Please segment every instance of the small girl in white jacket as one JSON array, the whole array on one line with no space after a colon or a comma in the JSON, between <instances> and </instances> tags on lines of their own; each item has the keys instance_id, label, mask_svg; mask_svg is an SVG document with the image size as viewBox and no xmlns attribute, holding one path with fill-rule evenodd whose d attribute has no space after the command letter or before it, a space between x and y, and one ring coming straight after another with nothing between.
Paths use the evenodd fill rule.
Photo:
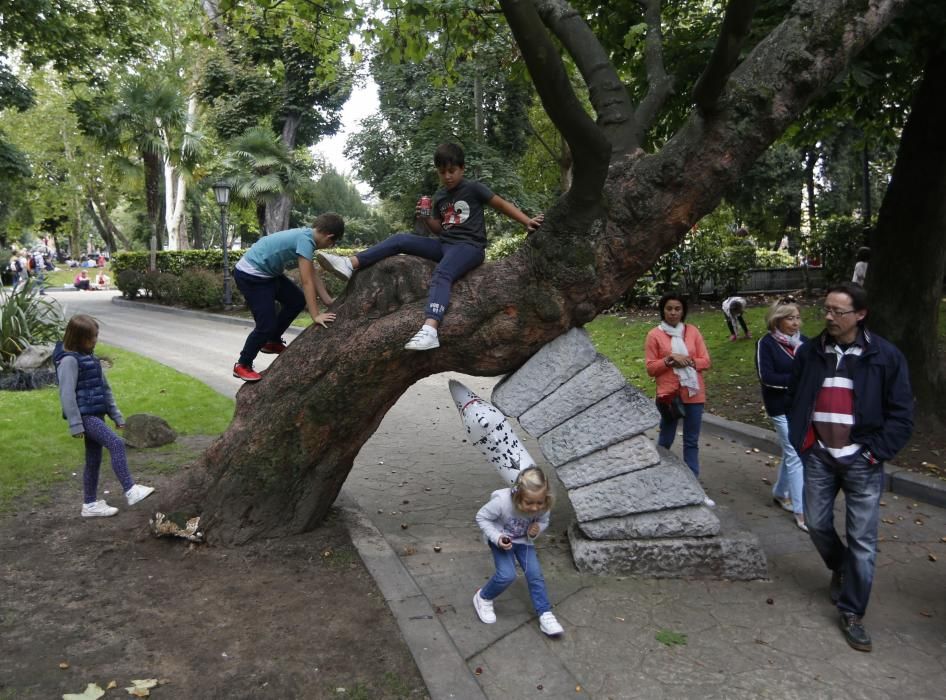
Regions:
<instances>
[{"instance_id":1,"label":"small girl in white jacket","mask_svg":"<svg viewBox=\"0 0 946 700\"><path fill-rule=\"evenodd\" d=\"M545 474L536 466L522 471L513 487L496 490L491 495L490 501L477 512L476 521L481 530L494 558L496 572L486 585L474 594L473 603L478 616L484 624L496 623L493 601L516 580L515 560L517 560L524 573L541 631L550 636L559 636L564 631L551 611L544 580L533 542L549 525L549 514L553 501Z\"/></svg>"}]
</instances>

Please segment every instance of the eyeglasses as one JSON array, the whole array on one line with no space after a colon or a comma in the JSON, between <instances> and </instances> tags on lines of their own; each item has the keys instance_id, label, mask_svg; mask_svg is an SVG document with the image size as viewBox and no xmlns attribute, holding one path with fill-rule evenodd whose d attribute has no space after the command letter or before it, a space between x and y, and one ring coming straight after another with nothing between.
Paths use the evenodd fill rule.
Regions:
<instances>
[{"instance_id":1,"label":"eyeglasses","mask_svg":"<svg viewBox=\"0 0 946 700\"><path fill-rule=\"evenodd\" d=\"M822 312L823 310L824 315L830 315L836 318L852 313L856 311L855 309L843 310L830 307L823 307Z\"/></svg>"}]
</instances>

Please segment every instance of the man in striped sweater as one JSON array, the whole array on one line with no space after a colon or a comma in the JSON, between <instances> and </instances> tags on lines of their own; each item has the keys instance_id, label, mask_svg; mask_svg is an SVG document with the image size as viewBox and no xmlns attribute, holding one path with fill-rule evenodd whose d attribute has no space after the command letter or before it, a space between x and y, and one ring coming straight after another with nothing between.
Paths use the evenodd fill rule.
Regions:
<instances>
[{"instance_id":1,"label":"man in striped sweater","mask_svg":"<svg viewBox=\"0 0 946 700\"><path fill-rule=\"evenodd\" d=\"M857 650L871 651L873 643L862 622L869 598L874 574L881 495L884 483L883 463L893 458L909 440L913 426L913 398L906 361L899 349L864 327L868 312L866 291L858 285L849 282L828 289L824 307L825 331L796 351L789 391L789 438L805 464L805 519L814 545L832 573L830 594L840 613L840 627L848 643ZM834 527L834 503L839 490L844 492L846 508L846 545L841 541Z\"/></svg>"}]
</instances>

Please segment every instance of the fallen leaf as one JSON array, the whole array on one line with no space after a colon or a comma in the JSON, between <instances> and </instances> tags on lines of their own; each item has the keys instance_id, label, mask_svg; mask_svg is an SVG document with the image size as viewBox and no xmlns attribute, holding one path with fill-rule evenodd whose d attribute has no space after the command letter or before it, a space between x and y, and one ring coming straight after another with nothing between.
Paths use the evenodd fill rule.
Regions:
<instances>
[{"instance_id":1,"label":"fallen leaf","mask_svg":"<svg viewBox=\"0 0 946 700\"><path fill-rule=\"evenodd\" d=\"M929 554L928 557L929 561L934 562L938 561L937 560L937 558L935 555L931 554Z\"/></svg>"},{"instance_id":2,"label":"fallen leaf","mask_svg":"<svg viewBox=\"0 0 946 700\"><path fill-rule=\"evenodd\" d=\"M105 692L101 687L94 683L89 683L86 688L85 691L80 694L63 694L62 696L63 700L96 700L104 696Z\"/></svg>"},{"instance_id":3,"label":"fallen leaf","mask_svg":"<svg viewBox=\"0 0 946 700\"><path fill-rule=\"evenodd\" d=\"M439 545L434 545L433 549L435 553L439 553L442 551L442 547Z\"/></svg>"},{"instance_id":4,"label":"fallen leaf","mask_svg":"<svg viewBox=\"0 0 946 700\"><path fill-rule=\"evenodd\" d=\"M888 518L883 518L882 521L884 523L889 524L893 524L896 522L892 519Z\"/></svg>"},{"instance_id":5,"label":"fallen leaf","mask_svg":"<svg viewBox=\"0 0 946 700\"><path fill-rule=\"evenodd\" d=\"M117 688L117 681L113 680L109 682L110 683L106 686L106 690Z\"/></svg>"},{"instance_id":6,"label":"fallen leaf","mask_svg":"<svg viewBox=\"0 0 946 700\"><path fill-rule=\"evenodd\" d=\"M58 668L65 670L69 668L70 666L68 662L64 661L63 661L58 664Z\"/></svg>"},{"instance_id":7,"label":"fallen leaf","mask_svg":"<svg viewBox=\"0 0 946 700\"><path fill-rule=\"evenodd\" d=\"M933 616L933 614L929 612L925 611L921 611L920 614L925 617L932 618Z\"/></svg>"}]
</instances>

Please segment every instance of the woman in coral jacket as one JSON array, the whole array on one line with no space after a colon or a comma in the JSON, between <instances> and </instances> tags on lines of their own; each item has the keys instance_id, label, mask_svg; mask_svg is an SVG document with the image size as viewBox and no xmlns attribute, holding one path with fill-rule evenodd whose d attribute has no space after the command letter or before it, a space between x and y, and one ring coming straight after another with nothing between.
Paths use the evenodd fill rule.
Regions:
<instances>
[{"instance_id":1,"label":"woman in coral jacket","mask_svg":"<svg viewBox=\"0 0 946 700\"><path fill-rule=\"evenodd\" d=\"M645 341L646 371L656 380L656 403L661 416L658 444L666 449L672 445L679 420L683 418L683 459L697 477L700 472L698 450L698 443L705 400L705 387L702 373L712 365L703 337L695 326L684 323L687 313L687 304L684 297L676 293L667 293L660 299L659 306L662 322L649 332Z\"/></svg>"}]
</instances>

